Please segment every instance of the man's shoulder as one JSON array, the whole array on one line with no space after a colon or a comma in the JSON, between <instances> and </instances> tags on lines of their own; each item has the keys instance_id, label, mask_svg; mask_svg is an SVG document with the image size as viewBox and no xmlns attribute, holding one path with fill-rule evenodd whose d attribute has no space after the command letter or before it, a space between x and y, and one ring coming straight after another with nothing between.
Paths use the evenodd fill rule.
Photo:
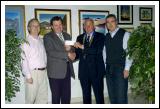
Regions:
<instances>
[{"instance_id":1,"label":"man's shoulder","mask_svg":"<svg viewBox=\"0 0 160 109\"><path fill-rule=\"evenodd\" d=\"M66 32L62 32L63 36L67 38L67 39L71 39L72 38L70 34Z\"/></svg>"},{"instance_id":2,"label":"man's shoulder","mask_svg":"<svg viewBox=\"0 0 160 109\"><path fill-rule=\"evenodd\" d=\"M22 42L20 46L21 48L22 49L26 49L30 47L30 43L27 37L23 43Z\"/></svg>"},{"instance_id":3,"label":"man's shoulder","mask_svg":"<svg viewBox=\"0 0 160 109\"><path fill-rule=\"evenodd\" d=\"M95 30L94 34L99 35L105 35L103 33L97 32Z\"/></svg>"},{"instance_id":4,"label":"man's shoulder","mask_svg":"<svg viewBox=\"0 0 160 109\"><path fill-rule=\"evenodd\" d=\"M81 34L77 36L77 41L83 40L83 38L85 34L85 33Z\"/></svg>"},{"instance_id":5,"label":"man's shoulder","mask_svg":"<svg viewBox=\"0 0 160 109\"><path fill-rule=\"evenodd\" d=\"M79 35L78 34L77 38L83 38L85 34L86 33L83 33Z\"/></svg>"},{"instance_id":6,"label":"man's shoulder","mask_svg":"<svg viewBox=\"0 0 160 109\"><path fill-rule=\"evenodd\" d=\"M123 31L125 36L129 37L131 33L122 28L119 28L119 30Z\"/></svg>"},{"instance_id":7,"label":"man's shoulder","mask_svg":"<svg viewBox=\"0 0 160 109\"><path fill-rule=\"evenodd\" d=\"M62 32L62 34L68 36L72 36L70 34L66 32Z\"/></svg>"},{"instance_id":8,"label":"man's shoulder","mask_svg":"<svg viewBox=\"0 0 160 109\"><path fill-rule=\"evenodd\" d=\"M104 39L105 37L105 35L104 34L99 32L96 32L94 33L97 38Z\"/></svg>"},{"instance_id":9,"label":"man's shoulder","mask_svg":"<svg viewBox=\"0 0 160 109\"><path fill-rule=\"evenodd\" d=\"M50 32L46 34L45 34L43 39L45 40L49 39L54 36L54 32L50 31L52 32Z\"/></svg>"},{"instance_id":10,"label":"man's shoulder","mask_svg":"<svg viewBox=\"0 0 160 109\"><path fill-rule=\"evenodd\" d=\"M45 34L44 37L49 37L53 35L53 34L52 30L51 32Z\"/></svg>"}]
</instances>

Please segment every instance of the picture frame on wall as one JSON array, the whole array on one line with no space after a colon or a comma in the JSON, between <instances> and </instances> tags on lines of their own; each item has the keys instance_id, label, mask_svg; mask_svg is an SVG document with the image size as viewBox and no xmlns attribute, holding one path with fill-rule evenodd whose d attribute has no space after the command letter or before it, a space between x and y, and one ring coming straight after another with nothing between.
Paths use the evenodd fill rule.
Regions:
<instances>
[{"instance_id":1,"label":"picture frame on wall","mask_svg":"<svg viewBox=\"0 0 160 109\"><path fill-rule=\"evenodd\" d=\"M109 11L105 10L79 10L79 32L80 34L84 33L85 29L84 31L84 21L87 19L93 19L95 27L95 31L99 32L104 34L108 32L107 31L105 24L105 19L106 17L109 13Z\"/></svg>"},{"instance_id":2,"label":"picture frame on wall","mask_svg":"<svg viewBox=\"0 0 160 109\"><path fill-rule=\"evenodd\" d=\"M152 21L152 8L140 7L139 10L139 17L140 21Z\"/></svg>"},{"instance_id":3,"label":"picture frame on wall","mask_svg":"<svg viewBox=\"0 0 160 109\"><path fill-rule=\"evenodd\" d=\"M52 30L50 25L50 21L52 17L57 16L61 17L63 22L63 31L66 32L71 35L72 31L71 33L71 10L63 9L35 9L35 18L36 18L38 19L40 23L41 29L40 35L44 36L44 35Z\"/></svg>"},{"instance_id":4,"label":"picture frame on wall","mask_svg":"<svg viewBox=\"0 0 160 109\"><path fill-rule=\"evenodd\" d=\"M25 10L24 5L6 5L5 8L5 31L9 30L7 29L12 29L16 31L16 35L17 37L21 37L22 38L26 36L25 29Z\"/></svg>"},{"instance_id":5,"label":"picture frame on wall","mask_svg":"<svg viewBox=\"0 0 160 109\"><path fill-rule=\"evenodd\" d=\"M117 5L117 16L118 24L128 25L133 24L133 5Z\"/></svg>"},{"instance_id":6,"label":"picture frame on wall","mask_svg":"<svg viewBox=\"0 0 160 109\"><path fill-rule=\"evenodd\" d=\"M152 27L152 23L141 23L140 25L142 26L151 25Z\"/></svg>"},{"instance_id":7,"label":"picture frame on wall","mask_svg":"<svg viewBox=\"0 0 160 109\"><path fill-rule=\"evenodd\" d=\"M130 33L132 33L134 31L134 27L124 27L123 29Z\"/></svg>"}]
</instances>

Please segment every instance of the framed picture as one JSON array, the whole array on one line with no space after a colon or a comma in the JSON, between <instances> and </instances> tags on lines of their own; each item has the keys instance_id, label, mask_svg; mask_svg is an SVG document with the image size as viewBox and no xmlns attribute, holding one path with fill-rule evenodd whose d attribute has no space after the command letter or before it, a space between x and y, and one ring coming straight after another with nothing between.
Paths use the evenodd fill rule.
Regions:
<instances>
[{"instance_id":1,"label":"framed picture","mask_svg":"<svg viewBox=\"0 0 160 109\"><path fill-rule=\"evenodd\" d=\"M108 32L107 31L105 24L105 19L106 17L109 13L109 11L95 10L79 10L79 32L81 35L84 31L84 27L83 29L85 19L93 19L94 21L95 27L95 31L99 32L104 34Z\"/></svg>"},{"instance_id":2,"label":"framed picture","mask_svg":"<svg viewBox=\"0 0 160 109\"><path fill-rule=\"evenodd\" d=\"M139 15L140 21L152 21L152 8L150 8L140 7L139 10Z\"/></svg>"},{"instance_id":3,"label":"framed picture","mask_svg":"<svg viewBox=\"0 0 160 109\"><path fill-rule=\"evenodd\" d=\"M139 25L143 26L148 25L152 25L152 23L142 23Z\"/></svg>"},{"instance_id":4,"label":"framed picture","mask_svg":"<svg viewBox=\"0 0 160 109\"><path fill-rule=\"evenodd\" d=\"M128 32L132 33L134 29L134 27L123 27L125 28L121 27Z\"/></svg>"},{"instance_id":5,"label":"framed picture","mask_svg":"<svg viewBox=\"0 0 160 109\"><path fill-rule=\"evenodd\" d=\"M133 6L131 5L118 5L117 8L117 14L118 24L125 24L123 25L127 24L125 25L129 24L133 24Z\"/></svg>"},{"instance_id":6,"label":"framed picture","mask_svg":"<svg viewBox=\"0 0 160 109\"><path fill-rule=\"evenodd\" d=\"M67 10L53 9L35 9L35 18L36 18L38 19L40 23L41 29L40 35L44 36L45 34L51 31L50 21L52 17L57 16L61 17L63 21L63 31L64 31L70 34L71 36L71 10Z\"/></svg>"},{"instance_id":7,"label":"framed picture","mask_svg":"<svg viewBox=\"0 0 160 109\"><path fill-rule=\"evenodd\" d=\"M25 35L25 12L24 5L17 5L19 6L15 5L6 5L5 8L5 31L9 29L14 29L16 31L17 37L25 37L26 33Z\"/></svg>"}]
</instances>

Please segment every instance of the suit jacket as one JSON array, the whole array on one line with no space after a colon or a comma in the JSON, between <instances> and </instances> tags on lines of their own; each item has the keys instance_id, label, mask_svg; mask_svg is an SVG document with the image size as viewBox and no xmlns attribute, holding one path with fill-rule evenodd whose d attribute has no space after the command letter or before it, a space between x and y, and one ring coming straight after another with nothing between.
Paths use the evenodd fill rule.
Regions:
<instances>
[{"instance_id":1,"label":"suit jacket","mask_svg":"<svg viewBox=\"0 0 160 109\"><path fill-rule=\"evenodd\" d=\"M47 56L47 68L48 76L51 78L60 79L64 79L67 71L67 61L69 60L70 69L72 77L75 78L74 73L73 65L71 60L68 59L68 57L67 53L64 48L64 44L59 38L56 33L54 33L53 31L48 33L44 36L44 45L46 50ZM71 36L65 32L61 33L63 34L64 40L71 40Z\"/></svg>"},{"instance_id":2,"label":"suit jacket","mask_svg":"<svg viewBox=\"0 0 160 109\"><path fill-rule=\"evenodd\" d=\"M105 65L103 59L102 53L104 45L104 40L105 36L103 34L96 32L94 32L93 35L93 39L91 44L88 48L84 46L84 47L83 51L82 49L76 49L76 59L79 59L79 66L78 73L79 79L82 79L87 77L96 78L103 77L105 73ZM85 33L80 35L77 38L77 42L79 42L84 45L84 41Z\"/></svg>"}]
</instances>

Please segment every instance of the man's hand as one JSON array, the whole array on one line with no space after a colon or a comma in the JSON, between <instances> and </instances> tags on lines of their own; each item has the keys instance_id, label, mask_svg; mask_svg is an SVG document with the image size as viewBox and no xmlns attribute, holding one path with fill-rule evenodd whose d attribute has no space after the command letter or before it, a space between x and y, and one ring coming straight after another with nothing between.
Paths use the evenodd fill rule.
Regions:
<instances>
[{"instance_id":1,"label":"man's hand","mask_svg":"<svg viewBox=\"0 0 160 109\"><path fill-rule=\"evenodd\" d=\"M129 74L129 71L128 70L124 70L123 75L124 73L124 78L128 78Z\"/></svg>"},{"instance_id":2,"label":"man's hand","mask_svg":"<svg viewBox=\"0 0 160 109\"><path fill-rule=\"evenodd\" d=\"M78 42L75 42L74 47L77 48L83 49L83 45Z\"/></svg>"},{"instance_id":3,"label":"man's hand","mask_svg":"<svg viewBox=\"0 0 160 109\"><path fill-rule=\"evenodd\" d=\"M69 59L73 61L73 59L74 61L76 56L75 52L68 52L68 55Z\"/></svg>"},{"instance_id":4,"label":"man's hand","mask_svg":"<svg viewBox=\"0 0 160 109\"><path fill-rule=\"evenodd\" d=\"M70 45L65 45L64 47L67 52L70 51L71 47Z\"/></svg>"},{"instance_id":5,"label":"man's hand","mask_svg":"<svg viewBox=\"0 0 160 109\"><path fill-rule=\"evenodd\" d=\"M26 82L30 84L34 83L33 82L33 79L31 78L26 78Z\"/></svg>"}]
</instances>

